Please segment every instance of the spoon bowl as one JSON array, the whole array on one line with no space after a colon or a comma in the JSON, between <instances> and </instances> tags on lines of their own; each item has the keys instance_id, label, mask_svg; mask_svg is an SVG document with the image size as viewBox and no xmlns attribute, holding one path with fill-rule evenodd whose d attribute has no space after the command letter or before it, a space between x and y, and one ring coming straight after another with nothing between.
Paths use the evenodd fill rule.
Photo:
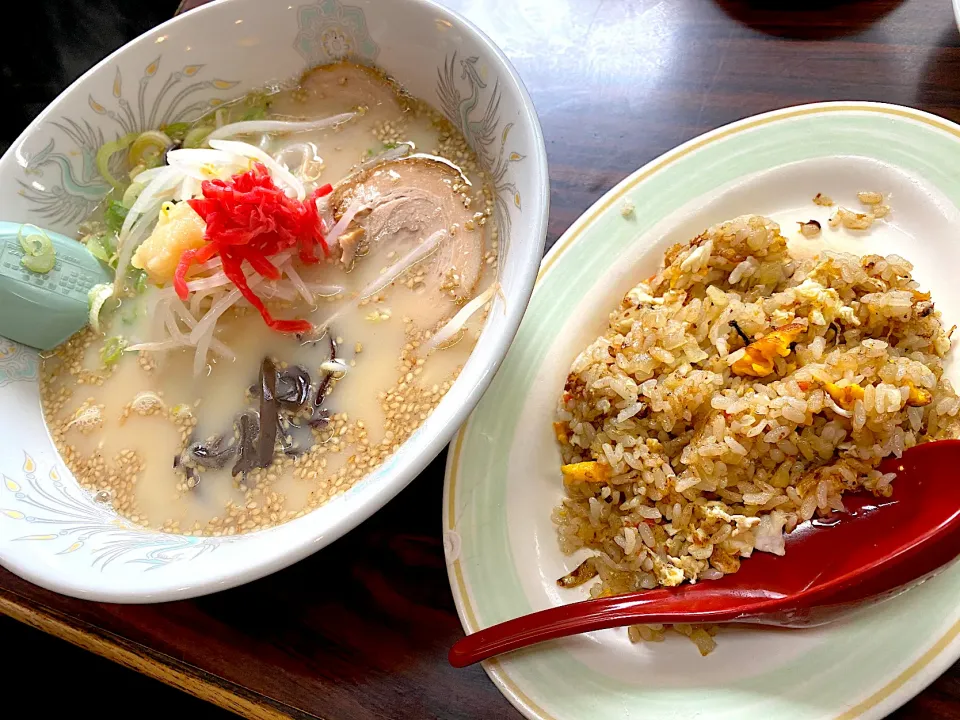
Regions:
<instances>
[{"instance_id":1,"label":"spoon bowl","mask_svg":"<svg viewBox=\"0 0 960 720\"><path fill-rule=\"evenodd\" d=\"M787 627L804 627L831 621L841 610L870 600L887 599L931 575L960 555L960 440L946 440L919 445L883 463L882 471L898 473L889 499L862 493L843 497L846 511L802 524L786 537L786 556L755 552L737 572L716 580L589 600L544 610L486 628L457 642L449 653L450 664L459 668L510 651L552 639L592 631L635 624L716 623L746 622Z\"/></svg>"}]
</instances>

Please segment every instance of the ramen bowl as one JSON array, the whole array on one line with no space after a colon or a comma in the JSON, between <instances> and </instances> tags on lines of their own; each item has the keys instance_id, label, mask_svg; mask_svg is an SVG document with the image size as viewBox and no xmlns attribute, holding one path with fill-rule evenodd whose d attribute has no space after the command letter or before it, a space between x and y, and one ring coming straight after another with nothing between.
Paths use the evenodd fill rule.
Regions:
<instances>
[{"instance_id":1,"label":"ramen bowl","mask_svg":"<svg viewBox=\"0 0 960 720\"><path fill-rule=\"evenodd\" d=\"M429 0L282 2L274 0L224 0L175 18L119 49L75 82L35 119L0 160L0 202L5 220L30 223L76 237L78 224L102 199L109 188L96 172L96 148L122 135L193 117L257 88L293 78L306 69L346 58L381 68L411 94L432 103L462 133L486 169L494 192L494 220L500 236L499 291L476 346L451 388L414 434L364 479L307 514L267 530L229 536L165 534L129 521L80 486L59 457L41 412L38 353L0 337L0 565L48 589L92 600L133 603L166 601L206 594L257 579L314 553L362 522L404 488L441 450L486 389L512 341L529 298L542 253L548 209L548 183L544 145L535 111L520 79L501 51L469 22Z\"/></svg>"}]
</instances>

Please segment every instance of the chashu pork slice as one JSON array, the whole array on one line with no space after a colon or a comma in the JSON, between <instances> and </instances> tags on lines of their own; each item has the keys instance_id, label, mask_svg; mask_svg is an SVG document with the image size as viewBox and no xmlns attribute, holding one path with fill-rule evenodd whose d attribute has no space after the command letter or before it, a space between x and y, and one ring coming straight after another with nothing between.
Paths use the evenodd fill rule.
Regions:
<instances>
[{"instance_id":1,"label":"chashu pork slice","mask_svg":"<svg viewBox=\"0 0 960 720\"><path fill-rule=\"evenodd\" d=\"M401 259L437 231L447 231L435 250L416 265L417 274L423 274L425 285L459 300L465 300L473 295L482 270L484 247L483 228L475 226L475 212L470 206L471 188L456 167L440 159L421 155L416 155L364 170L346 179L335 189L331 202L335 218L339 218L358 202L363 207L340 237L341 260L349 266L356 256L380 243L388 243Z\"/></svg>"},{"instance_id":2,"label":"chashu pork slice","mask_svg":"<svg viewBox=\"0 0 960 720\"><path fill-rule=\"evenodd\" d=\"M374 69L346 61L312 68L302 76L299 86L299 97L309 102L319 100L330 115L354 111L361 107L366 109L383 108L386 113L397 114L403 112L404 104L394 85L380 72ZM299 109L291 97L291 107L274 105L273 112L292 112L296 114Z\"/></svg>"}]
</instances>

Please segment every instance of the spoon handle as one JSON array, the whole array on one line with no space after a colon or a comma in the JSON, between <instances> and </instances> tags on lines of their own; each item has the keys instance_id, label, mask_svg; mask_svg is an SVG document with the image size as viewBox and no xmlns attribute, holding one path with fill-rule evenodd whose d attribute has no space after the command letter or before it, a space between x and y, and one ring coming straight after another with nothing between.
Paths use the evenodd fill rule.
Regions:
<instances>
[{"instance_id":1,"label":"spoon handle","mask_svg":"<svg viewBox=\"0 0 960 720\"><path fill-rule=\"evenodd\" d=\"M82 243L49 230L44 230L28 224L0 221L0 336L40 350L49 350L63 342L88 323L88 293L96 284L113 282L113 273L93 256ZM43 271L29 268L25 248L21 243L21 236L37 235L46 238L54 258L52 266Z\"/></svg>"},{"instance_id":2,"label":"spoon handle","mask_svg":"<svg viewBox=\"0 0 960 720\"><path fill-rule=\"evenodd\" d=\"M701 587L694 595L684 587L673 590L662 589L595 599L546 609L485 628L458 641L450 650L448 660L453 667L464 667L497 655L549 640L592 631L638 624L715 623L741 620L763 612L778 611L782 596L744 593L737 603L732 603L729 594L712 592Z\"/></svg>"}]
</instances>

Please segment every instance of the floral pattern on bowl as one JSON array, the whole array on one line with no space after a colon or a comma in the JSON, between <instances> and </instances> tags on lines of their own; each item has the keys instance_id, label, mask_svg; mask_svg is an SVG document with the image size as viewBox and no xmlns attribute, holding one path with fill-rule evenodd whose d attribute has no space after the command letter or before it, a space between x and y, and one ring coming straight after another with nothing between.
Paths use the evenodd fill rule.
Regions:
<instances>
[{"instance_id":1,"label":"floral pattern on bowl","mask_svg":"<svg viewBox=\"0 0 960 720\"><path fill-rule=\"evenodd\" d=\"M76 234L76 221L98 204L110 188L96 172L95 153L102 144L131 132L199 116L208 109L265 84L287 80L311 66L344 57L376 63L414 95L435 103L468 138L497 185L496 218L502 256L500 278L503 294L495 302L480 343L446 397L418 431L390 459L355 486L304 517L258 533L227 538L207 538L160 533L129 522L80 487L61 462L41 417L37 353L0 338L0 474L0 564L45 587L79 597L116 602L150 602L195 596L250 581L305 557L341 536L393 497L439 452L479 398L502 359L517 327L537 272L545 234L548 196L544 145L533 108L514 71L493 44L463 20L429 0L399 0L388 5L371 0L326 0L294 6L280 0L223 0L167 22L101 62L38 116L0 161L0 195L6 220L37 222L68 235Z\"/></svg>"},{"instance_id":2,"label":"floral pattern on bowl","mask_svg":"<svg viewBox=\"0 0 960 720\"><path fill-rule=\"evenodd\" d=\"M337 0L321 0L317 4L301 5L298 9L298 21L299 29L294 46L304 59L308 67L327 63L347 57L370 63L375 62L380 48L370 37L365 16L361 8L342 4Z\"/></svg>"},{"instance_id":3,"label":"floral pattern on bowl","mask_svg":"<svg viewBox=\"0 0 960 720\"><path fill-rule=\"evenodd\" d=\"M163 125L195 119L230 97L227 93L238 85L237 81L203 77L205 67L201 64L188 64L162 74L163 56L159 55L140 70L139 79L125 85L122 68L117 64L108 96L97 99L91 92L86 103L94 115L79 119L65 116L49 122L50 136L41 149L25 157L24 172L28 179L18 179L21 195L30 203L32 215L53 227L64 225L70 228L92 212L111 188L96 168L96 153L101 146L126 134L157 128ZM98 121L97 115L108 122Z\"/></svg>"},{"instance_id":4,"label":"floral pattern on bowl","mask_svg":"<svg viewBox=\"0 0 960 720\"><path fill-rule=\"evenodd\" d=\"M9 519L24 523L27 534L11 538L13 542L39 541L52 543L57 555L64 555L78 551L90 542L92 565L101 569L122 557L125 562L141 564L147 569L156 569L180 560L193 559L231 540L227 538L185 536L148 532L120 517L106 503L110 498L94 498L94 502L74 484L65 483L55 466L50 468L45 479L38 477L38 464L25 452L21 483L4 475L3 482L7 496L3 498L0 512Z\"/></svg>"},{"instance_id":5,"label":"floral pattern on bowl","mask_svg":"<svg viewBox=\"0 0 960 720\"><path fill-rule=\"evenodd\" d=\"M0 337L0 388L15 382L23 382L36 381L38 377L39 360L36 352L24 346L4 338Z\"/></svg>"},{"instance_id":6,"label":"floral pattern on bowl","mask_svg":"<svg viewBox=\"0 0 960 720\"><path fill-rule=\"evenodd\" d=\"M499 79L491 87L481 77L477 69L479 58L475 56L458 59L458 53L454 52L446 58L442 69L438 70L437 94L440 107L448 118L461 132L478 155L481 165L488 169L494 188L498 237L509 238L510 214L508 203L512 201L518 211L522 209L521 194L509 176L510 163L521 162L526 156L516 151L507 153L507 139L515 123L501 124ZM464 98L456 78L458 66L460 78L465 84L469 94Z\"/></svg>"}]
</instances>

